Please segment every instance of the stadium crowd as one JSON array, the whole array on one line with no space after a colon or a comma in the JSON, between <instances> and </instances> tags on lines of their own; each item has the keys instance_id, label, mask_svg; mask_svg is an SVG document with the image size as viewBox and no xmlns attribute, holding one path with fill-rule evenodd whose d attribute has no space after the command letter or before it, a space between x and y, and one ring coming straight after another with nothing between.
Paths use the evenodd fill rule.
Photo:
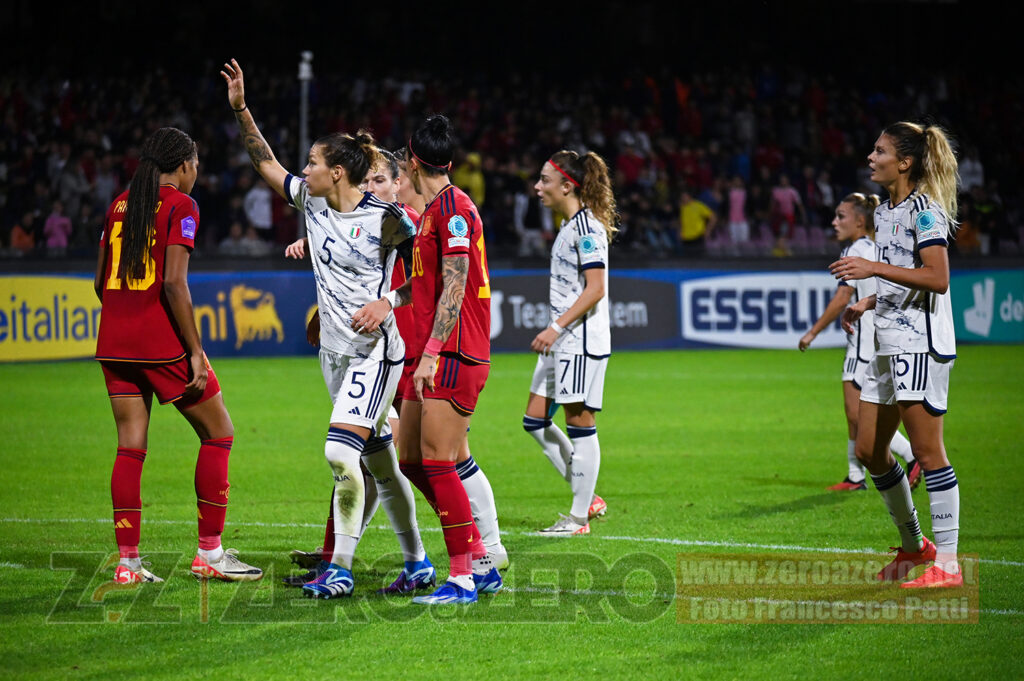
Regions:
<instances>
[{"instance_id":1,"label":"stadium crowd","mask_svg":"<svg viewBox=\"0 0 1024 681\"><path fill-rule=\"evenodd\" d=\"M495 257L545 257L555 223L532 189L540 165L553 148L595 150L611 162L621 221L616 252L645 259L673 256L832 253L831 214L837 200L851 191L879 191L869 181L865 158L883 122L927 114L948 128L960 145L961 210L956 252L1017 255L1021 248L1020 197L1012 192L1024 163L1024 135L1015 123L1023 101L1017 85L951 71L892 93L871 85L872 79L817 75L806 68L727 68L695 74L632 74L614 78L594 76L562 83L537 73L491 74L485 81L447 80L413 74L372 80L317 73L311 89L311 134L369 127L385 147L400 147L418 121L436 110L452 116L462 140L452 177L480 206ZM93 257L107 205L125 186L138 164L140 143L156 128L168 124L188 131L198 141L203 169L193 194L203 209L198 255L277 256L295 236L298 224L281 199L255 178L212 68L203 73L175 74L157 70L138 78L96 77L84 82L11 74L0 77L0 251L6 257ZM306 152L298 150L298 82L280 68L260 82L260 101L252 102L263 129L287 168L300 171Z\"/></svg>"}]
</instances>

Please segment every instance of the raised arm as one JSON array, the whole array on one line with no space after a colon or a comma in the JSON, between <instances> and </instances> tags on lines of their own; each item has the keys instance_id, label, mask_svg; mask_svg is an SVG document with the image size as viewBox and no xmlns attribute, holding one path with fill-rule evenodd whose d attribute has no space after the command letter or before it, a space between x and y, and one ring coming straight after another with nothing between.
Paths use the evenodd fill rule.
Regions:
<instances>
[{"instance_id":1,"label":"raised arm","mask_svg":"<svg viewBox=\"0 0 1024 681\"><path fill-rule=\"evenodd\" d=\"M275 192L287 199L284 192L284 184L288 171L278 162L265 139L259 130L252 115L245 102L243 73L241 67L234 58L230 64L226 63L221 73L227 84L229 103L232 108L248 153L255 169Z\"/></svg>"}]
</instances>

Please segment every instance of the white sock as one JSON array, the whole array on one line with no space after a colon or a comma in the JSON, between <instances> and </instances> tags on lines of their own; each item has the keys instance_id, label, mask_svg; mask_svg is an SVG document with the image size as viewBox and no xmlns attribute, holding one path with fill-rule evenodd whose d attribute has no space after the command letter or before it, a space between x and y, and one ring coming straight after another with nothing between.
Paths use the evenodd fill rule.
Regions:
<instances>
[{"instance_id":1,"label":"white sock","mask_svg":"<svg viewBox=\"0 0 1024 681\"><path fill-rule=\"evenodd\" d=\"M363 484L363 476L359 465L360 455L365 446L365 440L356 434L339 428L330 427L325 446L325 455L331 467L335 483L333 502L335 545L331 562L351 570L353 557L361 532L365 495Z\"/></svg>"},{"instance_id":2,"label":"white sock","mask_svg":"<svg viewBox=\"0 0 1024 681\"><path fill-rule=\"evenodd\" d=\"M464 575L449 575L446 581L454 583L466 590L475 590L475 585L472 574L468 574Z\"/></svg>"},{"instance_id":3,"label":"white sock","mask_svg":"<svg viewBox=\"0 0 1024 681\"><path fill-rule=\"evenodd\" d=\"M494 566L489 554L485 554L483 557L472 560L472 568L473 574L482 576L488 574Z\"/></svg>"},{"instance_id":4,"label":"white sock","mask_svg":"<svg viewBox=\"0 0 1024 681\"><path fill-rule=\"evenodd\" d=\"M880 493L900 534L903 550L909 552L917 552L921 550L923 539L915 508L912 501L910 486L903 468L897 461L887 473L879 476L871 475L873 482Z\"/></svg>"},{"instance_id":5,"label":"white sock","mask_svg":"<svg viewBox=\"0 0 1024 681\"><path fill-rule=\"evenodd\" d=\"M571 477L570 482L573 495L573 501L570 513L577 522L586 523L588 518L588 511L594 495L600 466L600 449L596 427L579 427L567 426L568 435L572 442L573 452L569 469Z\"/></svg>"},{"instance_id":6,"label":"white sock","mask_svg":"<svg viewBox=\"0 0 1024 681\"><path fill-rule=\"evenodd\" d=\"M935 564L948 573L955 574L959 572L959 566L957 562L957 554L959 519L959 491L958 482L952 465L932 471L924 471L925 482L928 493L932 520L932 530L935 536L936 550Z\"/></svg>"},{"instance_id":7,"label":"white sock","mask_svg":"<svg viewBox=\"0 0 1024 681\"><path fill-rule=\"evenodd\" d=\"M913 464L914 458L909 440L897 428L897 430L890 444L890 451L908 464Z\"/></svg>"},{"instance_id":8,"label":"white sock","mask_svg":"<svg viewBox=\"0 0 1024 681\"><path fill-rule=\"evenodd\" d=\"M363 470L364 503L362 520L360 531L360 538L364 534L379 506L378 492L373 477L367 470Z\"/></svg>"},{"instance_id":9,"label":"white sock","mask_svg":"<svg viewBox=\"0 0 1024 681\"><path fill-rule=\"evenodd\" d=\"M366 469L373 475L375 491L388 517L399 543L405 561L422 561L425 556L416 518L415 505L411 484L400 471L392 436L388 434L383 438L374 438L369 441L362 459Z\"/></svg>"},{"instance_id":10,"label":"white sock","mask_svg":"<svg viewBox=\"0 0 1024 681\"><path fill-rule=\"evenodd\" d=\"M854 483L859 483L865 481L865 469L856 456L855 449L855 440L848 440L848 479Z\"/></svg>"},{"instance_id":11,"label":"white sock","mask_svg":"<svg viewBox=\"0 0 1024 681\"><path fill-rule=\"evenodd\" d=\"M568 470L573 451L572 442L558 426L554 425L550 419L539 419L524 415L523 422L523 427L540 445L545 455L562 478L569 482Z\"/></svg>"},{"instance_id":12,"label":"white sock","mask_svg":"<svg viewBox=\"0 0 1024 681\"><path fill-rule=\"evenodd\" d=\"M224 553L222 545L221 545L216 548L207 550L200 549L196 553L208 563L218 561L223 557ZM141 567L141 563L139 563L139 567Z\"/></svg>"},{"instance_id":13,"label":"white sock","mask_svg":"<svg viewBox=\"0 0 1024 681\"><path fill-rule=\"evenodd\" d=\"M500 544L500 534L493 492L488 479L471 455L467 460L456 464L456 472L461 479L469 500L474 521L481 535L482 543L488 547Z\"/></svg>"}]
</instances>

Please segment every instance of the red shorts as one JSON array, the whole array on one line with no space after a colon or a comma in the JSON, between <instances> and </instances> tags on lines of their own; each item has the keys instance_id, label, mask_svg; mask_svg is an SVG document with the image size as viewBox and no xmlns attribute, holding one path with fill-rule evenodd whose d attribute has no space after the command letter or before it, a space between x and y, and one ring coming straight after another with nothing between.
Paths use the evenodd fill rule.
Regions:
<instances>
[{"instance_id":1,"label":"red shorts","mask_svg":"<svg viewBox=\"0 0 1024 681\"><path fill-rule=\"evenodd\" d=\"M219 382L207 358L208 378L204 392L196 398L188 399L183 397L185 387L191 378L191 368L188 356L174 362L163 364L147 364L143 363L100 361L110 398L141 396L148 398L155 394L160 404L176 403L177 408L185 408L206 401L220 392Z\"/></svg>"},{"instance_id":2,"label":"red shorts","mask_svg":"<svg viewBox=\"0 0 1024 681\"><path fill-rule=\"evenodd\" d=\"M479 395L485 385L489 371L489 364L480 364L467 362L456 356L442 355L438 360L434 381L436 389L425 388L424 399L440 399L448 401L460 414L467 416L472 414L476 406ZM418 401L413 381L409 380L403 394L403 400ZM420 358L416 358L412 367L418 366Z\"/></svg>"},{"instance_id":3,"label":"red shorts","mask_svg":"<svg viewBox=\"0 0 1024 681\"><path fill-rule=\"evenodd\" d=\"M418 364L418 358L406 358L403 369L396 392L396 400L400 400L404 399L406 386L412 386L412 377Z\"/></svg>"}]
</instances>

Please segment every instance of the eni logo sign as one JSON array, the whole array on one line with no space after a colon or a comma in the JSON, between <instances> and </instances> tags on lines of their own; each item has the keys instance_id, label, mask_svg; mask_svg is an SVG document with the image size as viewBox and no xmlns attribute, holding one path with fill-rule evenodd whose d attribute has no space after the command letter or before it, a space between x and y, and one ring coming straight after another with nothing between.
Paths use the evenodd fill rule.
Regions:
<instances>
[{"instance_id":1,"label":"eni logo sign","mask_svg":"<svg viewBox=\"0 0 1024 681\"><path fill-rule=\"evenodd\" d=\"M92 278L60 276L12 276L0 278L0 361L44 360L89 357L95 353L101 306L93 288Z\"/></svg>"},{"instance_id":2,"label":"eni logo sign","mask_svg":"<svg viewBox=\"0 0 1024 681\"><path fill-rule=\"evenodd\" d=\"M217 305L196 305L194 311L197 327L202 337L215 341L227 341L231 329L227 322L227 308L224 303L229 301L235 339L234 348L239 350L246 342L275 340L281 344L284 339L283 326L276 310L274 293L239 284L232 287L229 295L220 290L216 295Z\"/></svg>"}]
</instances>

